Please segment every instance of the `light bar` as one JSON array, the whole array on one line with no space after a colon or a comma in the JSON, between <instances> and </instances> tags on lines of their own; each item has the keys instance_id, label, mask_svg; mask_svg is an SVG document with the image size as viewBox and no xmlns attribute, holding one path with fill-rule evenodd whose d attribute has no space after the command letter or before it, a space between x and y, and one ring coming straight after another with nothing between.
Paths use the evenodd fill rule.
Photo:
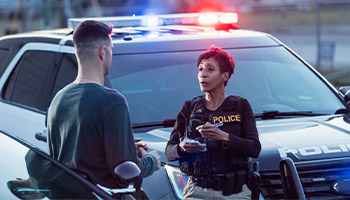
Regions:
<instances>
[{"instance_id":1,"label":"light bar","mask_svg":"<svg viewBox=\"0 0 350 200\"><path fill-rule=\"evenodd\" d=\"M150 16L144 19L142 19L142 26L157 26L162 25L162 19L157 17L158 16Z\"/></svg>"},{"instance_id":2,"label":"light bar","mask_svg":"<svg viewBox=\"0 0 350 200\"><path fill-rule=\"evenodd\" d=\"M225 13L227 14L220 15L219 20L221 23L226 24L230 24L237 23L238 21L238 17L237 13Z\"/></svg>"},{"instance_id":3,"label":"light bar","mask_svg":"<svg viewBox=\"0 0 350 200\"><path fill-rule=\"evenodd\" d=\"M219 21L219 16L217 15L202 15L204 16L199 16L198 19L198 23L202 25L210 25L217 24Z\"/></svg>"},{"instance_id":4,"label":"light bar","mask_svg":"<svg viewBox=\"0 0 350 200\"><path fill-rule=\"evenodd\" d=\"M89 18L76 18L68 19L68 27L73 29L81 22L87 20L97 20L112 25L116 28L129 27L137 27L144 26L146 27L151 26L174 25L209 25L232 24L238 22L238 17L237 13L217 12L213 12L211 13L198 13L176 14L161 15L147 16L129 16L111 17Z\"/></svg>"}]
</instances>

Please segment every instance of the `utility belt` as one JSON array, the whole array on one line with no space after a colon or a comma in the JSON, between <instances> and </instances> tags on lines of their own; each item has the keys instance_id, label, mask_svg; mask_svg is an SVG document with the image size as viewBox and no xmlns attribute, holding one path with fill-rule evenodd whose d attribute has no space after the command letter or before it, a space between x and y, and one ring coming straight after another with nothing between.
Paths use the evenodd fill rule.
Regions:
<instances>
[{"instance_id":1,"label":"utility belt","mask_svg":"<svg viewBox=\"0 0 350 200\"><path fill-rule=\"evenodd\" d=\"M209 174L205 176L193 176L193 182L198 186L205 188L211 188L211 189L223 191L223 195L227 196L232 194L241 192L242 190L243 185L247 183L247 171L245 170L235 170L237 171L233 171L223 174Z\"/></svg>"}]
</instances>

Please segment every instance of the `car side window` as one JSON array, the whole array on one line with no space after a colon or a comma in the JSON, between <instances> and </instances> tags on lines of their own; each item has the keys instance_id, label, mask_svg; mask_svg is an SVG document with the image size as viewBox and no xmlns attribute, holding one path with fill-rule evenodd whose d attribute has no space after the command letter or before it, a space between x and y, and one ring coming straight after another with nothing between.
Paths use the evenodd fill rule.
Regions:
<instances>
[{"instance_id":1,"label":"car side window","mask_svg":"<svg viewBox=\"0 0 350 200\"><path fill-rule=\"evenodd\" d=\"M4 99L13 102L41 110L45 110L45 106L42 105L42 98L46 98L43 94L46 85L47 79L51 69L53 68L55 60L55 52L37 51L27 51L22 57L15 68L10 77L8 81L6 90L4 95Z\"/></svg>"},{"instance_id":2,"label":"car side window","mask_svg":"<svg viewBox=\"0 0 350 200\"><path fill-rule=\"evenodd\" d=\"M9 49L6 49L0 48L0 78L2 74L5 70L7 68L4 66L2 66L5 60L9 53Z\"/></svg>"},{"instance_id":3,"label":"car side window","mask_svg":"<svg viewBox=\"0 0 350 200\"><path fill-rule=\"evenodd\" d=\"M77 60L74 54L65 54L62 56L64 56L57 75L53 90L51 97L51 101L56 94L56 93L68 84L74 81L77 75L78 71L77 65Z\"/></svg>"}]
</instances>

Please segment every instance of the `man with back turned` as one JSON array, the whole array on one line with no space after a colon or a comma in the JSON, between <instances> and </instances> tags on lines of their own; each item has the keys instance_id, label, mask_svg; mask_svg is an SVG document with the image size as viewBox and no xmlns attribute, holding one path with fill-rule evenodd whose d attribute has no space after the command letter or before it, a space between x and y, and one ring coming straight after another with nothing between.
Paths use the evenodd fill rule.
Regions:
<instances>
[{"instance_id":1,"label":"man with back turned","mask_svg":"<svg viewBox=\"0 0 350 200\"><path fill-rule=\"evenodd\" d=\"M113 44L111 37L112 27L100 22L91 20L87 20L80 23L74 30L73 39L75 49L75 53L78 61L78 74L74 82L69 84L56 94L49 108L47 117L48 137L49 154L54 158L71 168L83 174L87 175L88 179L95 184L99 184L111 188L117 188L118 186L114 178L114 168L121 162L127 160L135 162L140 167L143 177L151 175L154 171L160 167L160 157L156 151L147 152L146 150L138 145L138 150L135 146L127 102L123 96L117 91L109 88L104 87L104 76L108 74L111 66ZM141 157L138 159L137 152L141 153Z\"/></svg>"}]
</instances>

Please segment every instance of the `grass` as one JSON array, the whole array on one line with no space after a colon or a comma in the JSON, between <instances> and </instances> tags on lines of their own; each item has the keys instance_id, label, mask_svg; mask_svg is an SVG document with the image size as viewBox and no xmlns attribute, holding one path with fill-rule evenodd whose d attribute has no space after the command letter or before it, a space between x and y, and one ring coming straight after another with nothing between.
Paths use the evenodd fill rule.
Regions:
<instances>
[{"instance_id":1,"label":"grass","mask_svg":"<svg viewBox=\"0 0 350 200\"><path fill-rule=\"evenodd\" d=\"M348 67L332 69L323 69L319 70L320 73L327 78L327 80L331 82L336 88L338 88L342 86L350 86L350 66Z\"/></svg>"}]
</instances>

